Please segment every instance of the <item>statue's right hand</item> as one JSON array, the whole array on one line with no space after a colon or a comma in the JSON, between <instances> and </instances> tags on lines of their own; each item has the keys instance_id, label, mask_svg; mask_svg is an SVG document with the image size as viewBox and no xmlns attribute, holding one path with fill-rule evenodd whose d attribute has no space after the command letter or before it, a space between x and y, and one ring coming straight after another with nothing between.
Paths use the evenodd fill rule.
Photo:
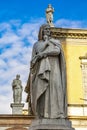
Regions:
<instances>
[{"instance_id":1,"label":"statue's right hand","mask_svg":"<svg viewBox=\"0 0 87 130\"><path fill-rule=\"evenodd\" d=\"M38 58L41 59L42 57L42 53L39 53Z\"/></svg>"},{"instance_id":2,"label":"statue's right hand","mask_svg":"<svg viewBox=\"0 0 87 130\"><path fill-rule=\"evenodd\" d=\"M17 85L13 85L12 88L14 89L16 86Z\"/></svg>"}]
</instances>

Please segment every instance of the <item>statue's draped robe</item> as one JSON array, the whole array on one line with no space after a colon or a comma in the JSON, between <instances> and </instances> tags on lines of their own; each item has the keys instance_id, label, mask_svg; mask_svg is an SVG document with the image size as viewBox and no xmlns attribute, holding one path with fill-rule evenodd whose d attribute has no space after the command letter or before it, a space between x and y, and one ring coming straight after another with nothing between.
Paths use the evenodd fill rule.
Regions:
<instances>
[{"instance_id":1,"label":"statue's draped robe","mask_svg":"<svg viewBox=\"0 0 87 130\"><path fill-rule=\"evenodd\" d=\"M34 44L32 57L31 64L34 64L31 70L30 76L31 78L31 83L30 87L31 95L31 104L33 112L33 113L39 117L46 118L59 118L63 117L65 118L67 114L67 110L66 95L66 73L64 56L62 50L60 42L58 40L50 39L51 40L47 42L50 44L46 47L44 47L45 42L42 42L40 41ZM40 57L41 55L41 59Z\"/></svg>"},{"instance_id":2,"label":"statue's draped robe","mask_svg":"<svg viewBox=\"0 0 87 130\"><path fill-rule=\"evenodd\" d=\"M13 91L13 95L14 103L21 103L22 97L22 91L21 80L19 80L15 79L15 81L14 79L12 85Z\"/></svg>"}]
</instances>

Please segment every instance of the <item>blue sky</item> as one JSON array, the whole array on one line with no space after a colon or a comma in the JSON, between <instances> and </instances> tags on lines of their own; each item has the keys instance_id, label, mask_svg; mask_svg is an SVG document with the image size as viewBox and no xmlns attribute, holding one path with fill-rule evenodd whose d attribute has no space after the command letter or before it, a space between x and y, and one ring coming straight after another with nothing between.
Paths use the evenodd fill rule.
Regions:
<instances>
[{"instance_id":1,"label":"blue sky","mask_svg":"<svg viewBox=\"0 0 87 130\"><path fill-rule=\"evenodd\" d=\"M87 1L85 0L65 0L67 1L63 0L41 0L43 1L37 0L32 1L28 0L1 0L0 3L0 19L1 23L3 21L7 21L11 19L20 19L24 21L26 21L32 18L36 18L43 17L45 16L45 12L44 12L48 4L51 3L55 9L55 13L54 16L55 16L54 20L60 19L61 18L73 20L87 20L87 14L86 16L87 8Z\"/></svg>"},{"instance_id":2,"label":"blue sky","mask_svg":"<svg viewBox=\"0 0 87 130\"><path fill-rule=\"evenodd\" d=\"M53 6L55 10L54 15L54 21L55 27L72 28L82 28L86 29L87 27L87 13L86 15L87 9L87 0L65 0L38 0L34 1L26 0L0 0L0 114L11 114L11 110L10 105L13 101L13 95L12 88L11 83L12 85L12 80L15 78L16 74L20 74L22 82L23 88L25 87L27 80L29 71L29 67L31 56L32 48L33 44L37 41L38 31L40 26L44 23L46 23L45 12L46 9L49 3ZM27 93L23 92L23 97L22 102L24 102L25 104L25 108L27 108L27 104L25 103L26 98L26 94Z\"/></svg>"}]
</instances>

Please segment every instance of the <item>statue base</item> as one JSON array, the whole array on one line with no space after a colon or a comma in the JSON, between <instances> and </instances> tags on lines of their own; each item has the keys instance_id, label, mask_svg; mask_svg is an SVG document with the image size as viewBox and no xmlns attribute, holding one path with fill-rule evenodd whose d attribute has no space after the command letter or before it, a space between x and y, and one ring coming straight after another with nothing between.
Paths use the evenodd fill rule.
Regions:
<instances>
[{"instance_id":1,"label":"statue base","mask_svg":"<svg viewBox=\"0 0 87 130\"><path fill-rule=\"evenodd\" d=\"M17 114L18 115L22 114L22 112L24 105L23 103L11 103L11 105L10 105L12 109L12 114Z\"/></svg>"},{"instance_id":2,"label":"statue base","mask_svg":"<svg viewBox=\"0 0 87 130\"><path fill-rule=\"evenodd\" d=\"M71 121L70 121L67 119L37 119L35 120L34 120L29 128L29 130L76 130L73 128L72 127Z\"/></svg>"}]
</instances>

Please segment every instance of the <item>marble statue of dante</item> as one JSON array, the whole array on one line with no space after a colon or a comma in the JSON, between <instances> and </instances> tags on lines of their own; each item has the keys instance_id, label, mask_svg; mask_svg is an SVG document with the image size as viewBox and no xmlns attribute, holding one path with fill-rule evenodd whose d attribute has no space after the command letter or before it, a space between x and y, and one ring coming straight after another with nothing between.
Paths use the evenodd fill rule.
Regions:
<instances>
[{"instance_id":1,"label":"marble statue of dante","mask_svg":"<svg viewBox=\"0 0 87 130\"><path fill-rule=\"evenodd\" d=\"M66 118L67 114L67 110L66 93L66 72L64 55L62 49L60 41L50 37L50 29L48 25L42 25L39 32L39 36L38 41L34 44L32 54L30 75L29 76L26 88L28 90L30 89L31 99L31 107L33 112L37 117L42 118ZM26 92L30 93L28 91Z\"/></svg>"},{"instance_id":2,"label":"marble statue of dante","mask_svg":"<svg viewBox=\"0 0 87 130\"><path fill-rule=\"evenodd\" d=\"M13 93L13 97L14 103L21 103L22 99L22 91L23 89L20 78L20 75L16 75L16 79L13 80L12 85Z\"/></svg>"},{"instance_id":3,"label":"marble statue of dante","mask_svg":"<svg viewBox=\"0 0 87 130\"><path fill-rule=\"evenodd\" d=\"M51 26L49 27L54 27L53 22L53 16L54 8L52 8L51 4L49 4L47 9L46 10L46 15L47 23Z\"/></svg>"}]
</instances>

